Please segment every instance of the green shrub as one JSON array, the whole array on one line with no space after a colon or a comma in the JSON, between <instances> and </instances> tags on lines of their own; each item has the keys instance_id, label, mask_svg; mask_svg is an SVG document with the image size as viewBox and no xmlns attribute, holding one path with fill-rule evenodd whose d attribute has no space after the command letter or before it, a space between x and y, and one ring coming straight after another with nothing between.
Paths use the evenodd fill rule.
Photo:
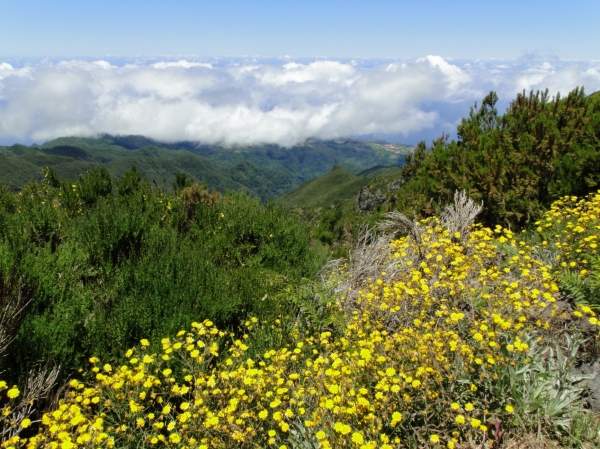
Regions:
<instances>
[{"instance_id":1,"label":"green shrub","mask_svg":"<svg viewBox=\"0 0 600 449\"><path fill-rule=\"evenodd\" d=\"M249 314L265 318L277 313L278 304L272 299L260 301L268 292L271 299L285 286L297 284L303 277L312 277L324 261L323 255L310 244L308 229L290 213L274 203L263 205L260 200L242 193L212 194L201 186L190 186L174 194L151 188L133 168L117 181L117 196L112 195L112 182L106 169L91 169L75 182L60 181L52 170L47 171L41 184L30 183L17 195L0 188L1 221L0 240L1 277L17 277L31 292L31 305L16 334L14 343L8 348L5 378L15 382L36 365L60 364L63 378L78 370L92 354L114 359L141 338L169 335L196 319L209 318L224 328L235 330Z\"/></svg>"}]
</instances>

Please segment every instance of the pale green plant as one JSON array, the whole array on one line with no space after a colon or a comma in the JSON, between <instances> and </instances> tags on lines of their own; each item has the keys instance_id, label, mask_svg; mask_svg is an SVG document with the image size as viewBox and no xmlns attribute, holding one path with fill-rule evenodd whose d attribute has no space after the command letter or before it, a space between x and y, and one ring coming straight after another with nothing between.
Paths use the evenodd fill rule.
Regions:
<instances>
[{"instance_id":1,"label":"pale green plant","mask_svg":"<svg viewBox=\"0 0 600 449\"><path fill-rule=\"evenodd\" d=\"M536 335L531 333L526 340L530 347L529 353L520 366L514 367L509 367L508 373L511 384L511 391L521 413L517 418L527 427L537 431L539 437L543 425L551 424L564 430L569 430L576 415L584 412L580 400L584 393L584 388L577 385L580 381L591 376L583 374L576 374L572 370L579 348L584 341L582 337L565 334L562 338L562 346L556 340L551 344L545 345L539 342Z\"/></svg>"}]
</instances>

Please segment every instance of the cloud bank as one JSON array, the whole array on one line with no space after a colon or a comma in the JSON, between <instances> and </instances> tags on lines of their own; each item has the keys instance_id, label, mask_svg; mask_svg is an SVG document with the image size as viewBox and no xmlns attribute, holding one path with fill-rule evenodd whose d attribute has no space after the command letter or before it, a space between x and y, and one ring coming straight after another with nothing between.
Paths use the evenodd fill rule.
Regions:
<instances>
[{"instance_id":1,"label":"cloud bank","mask_svg":"<svg viewBox=\"0 0 600 449\"><path fill-rule=\"evenodd\" d=\"M600 62L536 61L451 61L434 55L407 61L372 60L348 61L324 59L308 61L283 60L279 61L241 60L222 61L168 60L153 62L116 63L109 61L44 61L22 65L0 61L0 142L39 142L62 136L91 136L103 133L127 135L137 134L164 141L187 140L230 145L241 144L276 143L289 147L310 137L331 138L342 136L373 136L411 143L428 133L452 132L460 118L468 114L468 107L494 89L499 95L504 108L522 90L549 88L551 94L565 94L577 86L584 86L588 94L600 89Z\"/></svg>"}]
</instances>

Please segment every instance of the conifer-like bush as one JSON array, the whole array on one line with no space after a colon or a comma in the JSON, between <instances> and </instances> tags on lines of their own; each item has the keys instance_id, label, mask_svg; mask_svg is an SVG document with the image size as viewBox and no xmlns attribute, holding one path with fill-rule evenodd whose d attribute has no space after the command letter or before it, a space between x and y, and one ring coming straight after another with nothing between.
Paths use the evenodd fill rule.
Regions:
<instances>
[{"instance_id":1,"label":"conifer-like bush","mask_svg":"<svg viewBox=\"0 0 600 449\"><path fill-rule=\"evenodd\" d=\"M577 88L564 97L551 97L548 91L518 94L504 114L500 114L496 108L498 97L493 91L484 98L480 106L476 105L457 127L458 140L449 141L444 137L434 141L429 149L424 142L419 145L403 169L402 188L392 193L390 200L399 209L408 213L435 213L435 206L450 203L455 190L465 190L476 202L483 202L483 209L479 219L488 226L499 224L516 229L533 224L553 202L566 195L583 196L598 189L600 176L597 168L600 162L600 102L597 96L586 96L582 88Z\"/></svg>"}]
</instances>

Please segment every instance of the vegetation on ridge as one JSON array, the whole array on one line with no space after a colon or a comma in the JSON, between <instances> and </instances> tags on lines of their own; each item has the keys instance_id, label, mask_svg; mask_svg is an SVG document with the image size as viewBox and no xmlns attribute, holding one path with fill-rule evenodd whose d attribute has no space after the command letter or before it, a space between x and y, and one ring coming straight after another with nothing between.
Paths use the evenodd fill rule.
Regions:
<instances>
[{"instance_id":1,"label":"vegetation on ridge","mask_svg":"<svg viewBox=\"0 0 600 449\"><path fill-rule=\"evenodd\" d=\"M484 204L480 220L489 225L500 224L517 229L534 223L552 203L564 195L584 195L597 189L600 184L600 103L597 96L585 96L583 89L578 88L563 98L559 95L550 99L548 91L518 95L501 117L495 107L498 98L494 92L485 97L480 107L472 108L468 118L464 118L457 129L459 140L449 142L443 138L438 140L425 152L416 150L413 158L407 162L403 187L392 194L392 202L399 210L434 212L436 203L442 205L450 201L455 190L466 190L473 199Z\"/></svg>"},{"instance_id":2,"label":"vegetation on ridge","mask_svg":"<svg viewBox=\"0 0 600 449\"><path fill-rule=\"evenodd\" d=\"M344 169L340 166L336 164L328 174L308 181L280 197L277 201L282 204L287 206L304 207L318 207L332 204L337 201L355 198L361 188L369 182L368 178L358 176Z\"/></svg>"}]
</instances>

